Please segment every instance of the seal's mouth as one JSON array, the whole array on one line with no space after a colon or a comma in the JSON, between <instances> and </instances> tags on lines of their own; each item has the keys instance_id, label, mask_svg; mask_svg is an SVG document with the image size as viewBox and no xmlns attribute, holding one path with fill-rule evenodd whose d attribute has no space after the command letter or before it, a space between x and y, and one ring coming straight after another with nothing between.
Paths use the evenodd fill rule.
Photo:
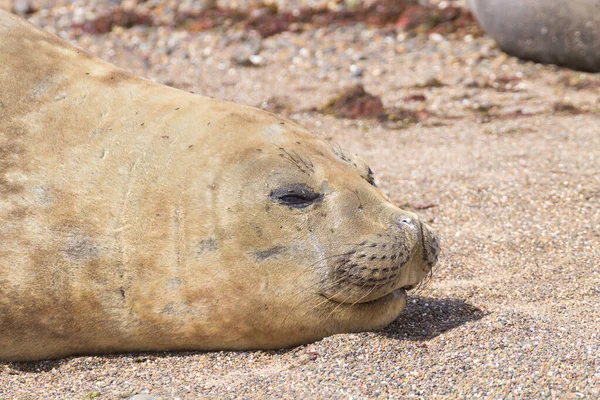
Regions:
<instances>
[{"instance_id":1,"label":"seal's mouth","mask_svg":"<svg viewBox=\"0 0 600 400\"><path fill-rule=\"evenodd\" d=\"M356 307L366 307L377 306L397 300L406 298L407 294L406 292L414 288L413 284L396 289L393 291L378 298L371 300L362 302L360 301L347 302L345 301L336 301L335 299L329 298L325 296L329 301L339 304Z\"/></svg>"}]
</instances>

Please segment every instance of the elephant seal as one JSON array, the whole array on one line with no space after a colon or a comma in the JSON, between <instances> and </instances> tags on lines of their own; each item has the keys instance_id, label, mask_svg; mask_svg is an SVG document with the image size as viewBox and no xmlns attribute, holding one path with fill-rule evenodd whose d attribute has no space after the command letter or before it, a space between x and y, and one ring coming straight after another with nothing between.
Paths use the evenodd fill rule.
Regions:
<instances>
[{"instance_id":1,"label":"elephant seal","mask_svg":"<svg viewBox=\"0 0 600 400\"><path fill-rule=\"evenodd\" d=\"M575 69L594 72L600 71L600 0L567 0L559 1L537 0L469 0L469 6L482 27L498 44L504 51L517 57L538 62L560 65Z\"/></svg>"},{"instance_id":2,"label":"elephant seal","mask_svg":"<svg viewBox=\"0 0 600 400\"><path fill-rule=\"evenodd\" d=\"M76 48L14 16L0 12L0 286L0 360L7 361L59 358L71 355L119 352L182 350L277 349L310 342L335 333L380 329L395 319L406 304L406 292L427 277L439 254L438 237L418 217L391 204L374 185L372 173L364 162L289 121L257 109L195 95L135 77Z\"/></svg>"}]
</instances>

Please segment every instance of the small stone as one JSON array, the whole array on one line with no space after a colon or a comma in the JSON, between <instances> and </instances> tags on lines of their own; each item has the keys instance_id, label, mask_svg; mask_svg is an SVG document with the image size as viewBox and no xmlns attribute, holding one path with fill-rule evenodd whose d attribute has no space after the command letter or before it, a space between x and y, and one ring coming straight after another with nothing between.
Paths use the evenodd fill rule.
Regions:
<instances>
[{"instance_id":1,"label":"small stone","mask_svg":"<svg viewBox=\"0 0 600 400\"><path fill-rule=\"evenodd\" d=\"M474 103L472 106L472 108L476 111L483 113L485 113L489 112L492 108L496 106L494 103L489 102L486 102L482 103Z\"/></svg>"},{"instance_id":2,"label":"small stone","mask_svg":"<svg viewBox=\"0 0 600 400\"><path fill-rule=\"evenodd\" d=\"M428 79L421 85L416 85L416 87L425 88L433 88L442 87L446 85L436 77L432 77Z\"/></svg>"},{"instance_id":3,"label":"small stone","mask_svg":"<svg viewBox=\"0 0 600 400\"><path fill-rule=\"evenodd\" d=\"M444 40L444 38L441 34L437 33L432 33L429 35L429 39L434 41L435 42L440 42Z\"/></svg>"},{"instance_id":4,"label":"small stone","mask_svg":"<svg viewBox=\"0 0 600 400\"><path fill-rule=\"evenodd\" d=\"M467 87L468 88L478 88L481 86L475 79L471 78L468 78L463 81L463 86Z\"/></svg>"},{"instance_id":5,"label":"small stone","mask_svg":"<svg viewBox=\"0 0 600 400\"><path fill-rule=\"evenodd\" d=\"M258 54L261 50L261 42L258 40L254 40L243 44L236 49L231 59L233 63L241 66L248 67L256 67L264 65L264 58Z\"/></svg>"},{"instance_id":6,"label":"small stone","mask_svg":"<svg viewBox=\"0 0 600 400\"><path fill-rule=\"evenodd\" d=\"M357 85L343 90L339 96L329 101L327 105L321 109L321 112L332 114L340 118L352 118L352 119L376 117L377 118L385 114L385 109L380 98L365 91L364 87Z\"/></svg>"},{"instance_id":7,"label":"small stone","mask_svg":"<svg viewBox=\"0 0 600 400\"><path fill-rule=\"evenodd\" d=\"M270 112L275 113L281 113L292 108L290 100L284 97L273 96L263 100L257 107Z\"/></svg>"},{"instance_id":8,"label":"small stone","mask_svg":"<svg viewBox=\"0 0 600 400\"><path fill-rule=\"evenodd\" d=\"M128 398L128 400L160 400L160 398L152 396L153 395L147 394L137 394L133 396Z\"/></svg>"},{"instance_id":9,"label":"small stone","mask_svg":"<svg viewBox=\"0 0 600 400\"><path fill-rule=\"evenodd\" d=\"M34 12L33 5L33 1L31 0L15 0L14 2L13 9L15 13L23 15L28 14Z\"/></svg>"},{"instance_id":10,"label":"small stone","mask_svg":"<svg viewBox=\"0 0 600 400\"><path fill-rule=\"evenodd\" d=\"M420 93L417 93L410 95L403 98L404 101L411 102L415 101L418 102L423 102L427 100L426 96L424 94Z\"/></svg>"},{"instance_id":11,"label":"small stone","mask_svg":"<svg viewBox=\"0 0 600 400\"><path fill-rule=\"evenodd\" d=\"M354 65L352 65L350 69L351 71L351 76L354 77L359 77L363 76L365 70Z\"/></svg>"}]
</instances>

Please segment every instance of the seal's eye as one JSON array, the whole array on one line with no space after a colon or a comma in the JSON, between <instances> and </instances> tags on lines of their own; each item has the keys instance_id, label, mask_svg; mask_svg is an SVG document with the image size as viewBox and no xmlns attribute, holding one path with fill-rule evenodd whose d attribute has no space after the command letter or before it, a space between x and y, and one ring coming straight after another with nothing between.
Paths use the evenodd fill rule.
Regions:
<instances>
[{"instance_id":1,"label":"seal's eye","mask_svg":"<svg viewBox=\"0 0 600 400\"><path fill-rule=\"evenodd\" d=\"M273 190L270 194L271 200L296 208L304 208L322 199L322 195L318 194L310 187L304 184L297 184Z\"/></svg>"}]
</instances>

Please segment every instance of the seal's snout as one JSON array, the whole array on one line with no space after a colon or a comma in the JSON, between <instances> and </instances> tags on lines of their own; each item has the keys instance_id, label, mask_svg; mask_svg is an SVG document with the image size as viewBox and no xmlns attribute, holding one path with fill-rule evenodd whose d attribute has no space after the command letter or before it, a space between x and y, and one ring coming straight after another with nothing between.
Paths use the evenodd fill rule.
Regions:
<instances>
[{"instance_id":1,"label":"seal's snout","mask_svg":"<svg viewBox=\"0 0 600 400\"><path fill-rule=\"evenodd\" d=\"M417 216L404 214L393 218L393 226L396 231L404 232L403 236L406 240L407 246L411 253L418 252L422 252L423 259L429 268L432 268L436 263L441 250L440 244L440 240L438 236L428 224L421 222Z\"/></svg>"}]
</instances>

